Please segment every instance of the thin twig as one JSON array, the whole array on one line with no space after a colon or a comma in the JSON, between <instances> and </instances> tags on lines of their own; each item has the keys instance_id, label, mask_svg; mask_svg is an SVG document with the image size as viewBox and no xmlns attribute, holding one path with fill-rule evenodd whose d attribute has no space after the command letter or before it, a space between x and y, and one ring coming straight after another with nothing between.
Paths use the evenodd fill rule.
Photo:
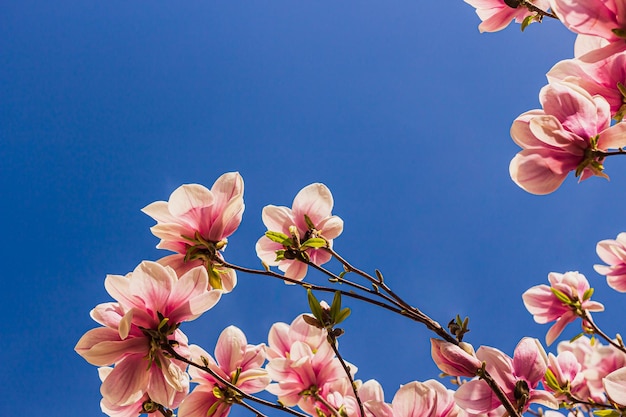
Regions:
<instances>
[{"instance_id":1,"label":"thin twig","mask_svg":"<svg viewBox=\"0 0 626 417\"><path fill-rule=\"evenodd\" d=\"M340 354L338 349L336 345L336 338L329 334L328 338L328 342L333 350L336 356L339 360L348 378L350 383L358 405L361 417L365 417L365 414L362 402L358 394L355 382L350 372L350 368L345 362Z\"/></svg>"}]
</instances>

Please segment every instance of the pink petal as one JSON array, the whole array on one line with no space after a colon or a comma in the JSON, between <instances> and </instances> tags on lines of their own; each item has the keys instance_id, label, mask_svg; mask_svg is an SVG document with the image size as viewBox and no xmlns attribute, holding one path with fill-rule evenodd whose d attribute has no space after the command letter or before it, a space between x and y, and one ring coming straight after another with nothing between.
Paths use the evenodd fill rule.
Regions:
<instances>
[{"instance_id":1,"label":"pink petal","mask_svg":"<svg viewBox=\"0 0 626 417\"><path fill-rule=\"evenodd\" d=\"M314 224L316 225L325 218L330 216L334 202L331 192L324 184L319 183L315 183L307 186L301 190L294 199L292 207L296 224L304 230L308 229L304 221L304 214L307 214Z\"/></svg>"},{"instance_id":2,"label":"pink petal","mask_svg":"<svg viewBox=\"0 0 626 417\"><path fill-rule=\"evenodd\" d=\"M513 360L513 365L514 371L517 377L522 377L535 387L545 374L547 367L547 355L537 339L526 337L520 341L515 350Z\"/></svg>"},{"instance_id":3,"label":"pink petal","mask_svg":"<svg viewBox=\"0 0 626 417\"><path fill-rule=\"evenodd\" d=\"M626 368L621 368L611 373L605 377L602 381L604 388L607 394L611 400L622 406L626 406Z\"/></svg>"},{"instance_id":4,"label":"pink petal","mask_svg":"<svg viewBox=\"0 0 626 417\"><path fill-rule=\"evenodd\" d=\"M598 148L602 150L613 149L618 149L626 147L626 123L619 123L606 129L601 132L598 142Z\"/></svg>"},{"instance_id":5,"label":"pink petal","mask_svg":"<svg viewBox=\"0 0 626 417\"><path fill-rule=\"evenodd\" d=\"M263 208L262 217L263 222L269 231L273 231L287 233L290 225L295 225L295 221L291 209L281 206L268 205Z\"/></svg>"},{"instance_id":6,"label":"pink petal","mask_svg":"<svg viewBox=\"0 0 626 417\"><path fill-rule=\"evenodd\" d=\"M500 402L487 384L487 383L481 380L473 380L465 383L459 387L454 395L455 402L466 411L471 414L480 414L487 413L500 405Z\"/></svg>"},{"instance_id":7,"label":"pink petal","mask_svg":"<svg viewBox=\"0 0 626 417\"><path fill-rule=\"evenodd\" d=\"M75 347L75 351L90 363L96 366L104 366L111 365L119 361L128 355L141 354L146 354L149 348L148 339L139 337L131 338L120 340L118 331L110 328L97 328L89 331L78 341Z\"/></svg>"},{"instance_id":8,"label":"pink petal","mask_svg":"<svg viewBox=\"0 0 626 417\"><path fill-rule=\"evenodd\" d=\"M247 345L247 340L243 332L236 327L231 325L222 331L218 339L215 349L215 358L225 373L229 374L237 369L241 364L243 355L243 351Z\"/></svg>"},{"instance_id":9,"label":"pink petal","mask_svg":"<svg viewBox=\"0 0 626 417\"><path fill-rule=\"evenodd\" d=\"M101 393L107 400L116 405L128 405L140 399L143 395L147 387L149 379L149 374L147 370L148 362L140 355L133 355L127 357L116 365L113 370L106 378L101 387Z\"/></svg>"},{"instance_id":10,"label":"pink petal","mask_svg":"<svg viewBox=\"0 0 626 417\"><path fill-rule=\"evenodd\" d=\"M569 172L553 173L549 162L546 158L550 152L538 152L535 150L523 150L516 155L511 161L509 169L512 180L520 187L530 193L540 195L544 195L554 192L562 183Z\"/></svg>"},{"instance_id":11,"label":"pink petal","mask_svg":"<svg viewBox=\"0 0 626 417\"><path fill-rule=\"evenodd\" d=\"M211 206L215 199L211 191L204 187L198 184L185 184L176 189L170 196L168 203L168 208L170 212L175 218L180 217L197 208L201 208Z\"/></svg>"}]
</instances>

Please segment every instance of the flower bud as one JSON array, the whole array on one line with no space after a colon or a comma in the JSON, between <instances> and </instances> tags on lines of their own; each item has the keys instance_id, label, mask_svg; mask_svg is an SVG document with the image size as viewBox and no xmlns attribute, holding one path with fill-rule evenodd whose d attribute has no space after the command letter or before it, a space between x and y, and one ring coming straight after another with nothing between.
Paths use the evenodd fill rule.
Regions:
<instances>
[{"instance_id":1,"label":"flower bud","mask_svg":"<svg viewBox=\"0 0 626 417\"><path fill-rule=\"evenodd\" d=\"M454 376L459 376L474 377L482 365L481 361L476 358L473 353L473 348L468 343L462 343L462 347L449 342L437 339L431 339L431 354L434 361L440 370L449 375Z\"/></svg>"}]
</instances>

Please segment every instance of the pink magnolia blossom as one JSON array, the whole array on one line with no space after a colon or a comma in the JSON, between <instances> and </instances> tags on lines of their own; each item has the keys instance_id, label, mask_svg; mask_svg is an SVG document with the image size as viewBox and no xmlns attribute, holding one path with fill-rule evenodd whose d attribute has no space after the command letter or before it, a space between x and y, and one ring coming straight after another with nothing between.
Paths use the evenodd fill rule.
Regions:
<instances>
[{"instance_id":1,"label":"pink magnolia blossom","mask_svg":"<svg viewBox=\"0 0 626 417\"><path fill-rule=\"evenodd\" d=\"M151 400L146 392L143 396L133 403L127 405L119 406L112 403L105 398L102 399L100 404L103 412L104 413L111 417L136 417L142 414L154 412L160 405ZM188 380L184 380L186 385L185 389L176 393L173 401L169 408L176 408L187 394L188 390ZM98 371L101 381L104 381L113 370L111 367L99 367Z\"/></svg>"},{"instance_id":2,"label":"pink magnolia blossom","mask_svg":"<svg viewBox=\"0 0 626 417\"><path fill-rule=\"evenodd\" d=\"M603 240L598 243L596 249L598 256L609 265L595 265L594 268L599 274L606 276L608 285L615 290L621 292L626 292L626 233L620 233L615 240Z\"/></svg>"},{"instance_id":3,"label":"pink magnolia blossom","mask_svg":"<svg viewBox=\"0 0 626 417\"><path fill-rule=\"evenodd\" d=\"M267 265L276 266L285 273L285 277L301 281L305 277L307 270L307 264L298 258L300 252L305 252L312 263L321 265L331 260L331 255L322 248L309 247L304 249L299 248L300 244L311 238L323 238L332 249L333 240L343 232L343 221L337 216L331 214L334 202L330 190L324 185L320 183L314 183L303 188L294 198L292 209L271 205L264 207L262 214L262 219L269 232L277 232L289 237L296 247L287 247L264 236L259 239L256 245L257 256ZM308 224L306 217L310 219L312 225ZM284 256L276 256L282 252L284 252Z\"/></svg>"},{"instance_id":4,"label":"pink magnolia blossom","mask_svg":"<svg viewBox=\"0 0 626 417\"><path fill-rule=\"evenodd\" d=\"M467 3L476 8L476 12L482 22L479 26L479 32L494 32L502 30L510 24L513 19L520 24L525 18L537 14L531 11L523 5L517 5L517 7L510 7L505 0L463 0ZM531 0L530 2L542 10L547 11L549 5L547 0ZM508 3L518 3L515 1L509 1Z\"/></svg>"},{"instance_id":5,"label":"pink magnolia blossom","mask_svg":"<svg viewBox=\"0 0 626 417\"><path fill-rule=\"evenodd\" d=\"M578 85L592 95L600 95L609 102L611 115L617 120L621 120L626 107L624 103L624 95L619 85L626 85L626 42L612 44L585 54L577 58L560 61L547 73L549 82L562 81Z\"/></svg>"},{"instance_id":6,"label":"pink magnolia blossom","mask_svg":"<svg viewBox=\"0 0 626 417\"><path fill-rule=\"evenodd\" d=\"M614 402L621 406L626 406L626 367L623 367L609 374L602 380L604 388L608 397Z\"/></svg>"},{"instance_id":7,"label":"pink magnolia blossom","mask_svg":"<svg viewBox=\"0 0 626 417\"><path fill-rule=\"evenodd\" d=\"M486 362L486 369L513 405L525 411L531 403L539 403L551 408L558 408L558 402L551 393L537 388L547 369L547 358L544 350L537 339L525 338L518 343L512 359L497 349L483 346L478 349L476 356L482 361ZM454 396L458 405L470 414L480 414L487 413L501 405L500 401L484 380L472 380L460 386ZM520 392L527 394L527 397L517 397Z\"/></svg>"},{"instance_id":8,"label":"pink magnolia blossom","mask_svg":"<svg viewBox=\"0 0 626 417\"><path fill-rule=\"evenodd\" d=\"M575 33L593 36L601 38L611 42L623 41L626 28L626 6L622 0L550 0L550 5L552 9L567 28Z\"/></svg>"},{"instance_id":9,"label":"pink magnolia blossom","mask_svg":"<svg viewBox=\"0 0 626 417\"><path fill-rule=\"evenodd\" d=\"M577 272L567 272L563 274L552 272L547 276L551 286L543 285L535 286L526 291L522 296L524 304L537 323L543 324L556 321L546 334L546 341L548 345L552 344L568 324L576 320L583 311L592 312L604 311L604 307L601 303L590 301L592 291L585 276Z\"/></svg>"},{"instance_id":10,"label":"pink magnolia blossom","mask_svg":"<svg viewBox=\"0 0 626 417\"><path fill-rule=\"evenodd\" d=\"M78 342L74 349L90 363L97 366L115 365L102 384L101 392L109 408L126 406L134 403L147 394L151 400L168 408L176 401L178 393L188 391L188 377L185 371L186 365L182 362L171 358L163 353L165 343L183 357L188 357L187 337L177 328L180 323L194 319L215 305L222 292L217 290L207 291L208 279L206 270L202 267L194 269L179 278L173 269L148 261L142 263L131 273L125 276L109 275L105 281L105 288L117 302L100 304L90 313L93 319L104 326L88 331Z\"/></svg>"},{"instance_id":11,"label":"pink magnolia blossom","mask_svg":"<svg viewBox=\"0 0 626 417\"><path fill-rule=\"evenodd\" d=\"M423 383L415 381L405 385L401 386L395 395L392 402L394 417L464 417L468 414L455 403L454 393L446 388L436 380L429 380Z\"/></svg>"},{"instance_id":12,"label":"pink magnolia blossom","mask_svg":"<svg viewBox=\"0 0 626 417\"><path fill-rule=\"evenodd\" d=\"M322 386L318 391L318 395L324 398L324 402L330 405L336 410L342 410L349 416L362 417L359 408L353 389L348 378L342 378ZM381 385L375 380L370 380L363 383L359 380L356 380L357 392L361 401L365 413L365 417L393 417L393 410L390 405L384 402L384 394ZM310 399L305 404L304 411L313 415L317 414L315 409L318 409L326 415L331 415L332 413L324 403L314 401Z\"/></svg>"},{"instance_id":13,"label":"pink magnolia blossom","mask_svg":"<svg viewBox=\"0 0 626 417\"><path fill-rule=\"evenodd\" d=\"M267 357L269 361L276 358L288 358L291 348L295 342L302 342L309 346L312 351L317 351L321 345L327 343L327 331L310 325L306 323L301 313L290 325L280 322L273 324L270 329L268 337Z\"/></svg>"},{"instance_id":14,"label":"pink magnolia blossom","mask_svg":"<svg viewBox=\"0 0 626 417\"><path fill-rule=\"evenodd\" d=\"M570 393L576 395L580 393L584 395L585 380L581 364L573 353L569 351L560 352L557 357L551 353L548 354L548 370L550 375L554 377L553 380L548 380L547 375L543 382L547 389L548 389L560 400L568 400L566 393ZM588 398L583 396L577 398Z\"/></svg>"},{"instance_id":15,"label":"pink magnolia blossom","mask_svg":"<svg viewBox=\"0 0 626 417\"><path fill-rule=\"evenodd\" d=\"M199 184L186 184L176 189L170 196L168 201L156 201L141 210L157 221L156 225L151 228L152 233L161 239L156 248L167 249L177 253L163 259L160 263L175 268L180 276L192 267L204 264L209 272L211 287L217 289L222 289L226 292L231 291L236 284L236 273L230 269L219 267L219 261L223 258L219 251L224 249L228 237L233 234L241 222L244 209L243 196L244 186L242 177L236 171L219 176L210 190Z\"/></svg>"},{"instance_id":16,"label":"pink magnolia blossom","mask_svg":"<svg viewBox=\"0 0 626 417\"><path fill-rule=\"evenodd\" d=\"M288 406L298 405L301 409L315 412L315 408L318 404L318 396L324 397L329 393L323 389L330 387L333 382L347 377L341 364L335 356L334 352L328 343L321 344L317 350L313 351L309 345L300 341L295 341L290 347L288 357L283 358L279 357L270 360L266 367L269 375L275 383L269 385L266 390L277 396L282 403ZM356 373L356 368L351 365L351 371Z\"/></svg>"},{"instance_id":17,"label":"pink magnolia blossom","mask_svg":"<svg viewBox=\"0 0 626 417\"><path fill-rule=\"evenodd\" d=\"M270 378L262 367L265 360L264 345L250 345L242 331L234 326L229 326L220 335L215 350L215 359L198 346L192 345L190 348L193 361L200 364L207 363L209 368L222 378L246 393L253 394L262 391L270 382ZM232 391L209 373L191 366L189 370L193 382L199 384L188 397L184 399L178 411L179 417L205 417L209 415L213 417L225 417L229 414L232 403ZM216 387L219 393L216 397Z\"/></svg>"},{"instance_id":18,"label":"pink magnolia blossom","mask_svg":"<svg viewBox=\"0 0 626 417\"><path fill-rule=\"evenodd\" d=\"M570 171L576 171L581 181L595 175L608 178L602 171L602 157L596 152L620 148L626 145L626 124L610 125L610 107L606 100L599 96L593 97L579 86L563 82L554 82L541 89L540 100L544 110L532 110L521 115L514 122L511 128L511 137L523 149L513 159L510 164L510 175L514 182L523 189L534 194L547 194L556 191Z\"/></svg>"},{"instance_id":19,"label":"pink magnolia blossom","mask_svg":"<svg viewBox=\"0 0 626 417\"><path fill-rule=\"evenodd\" d=\"M452 376L460 376L473 377L477 375L477 371L481 368L482 364L476 357L472 346L462 341L458 346L452 343L437 339L431 338L431 355L435 363L442 372Z\"/></svg>"}]
</instances>

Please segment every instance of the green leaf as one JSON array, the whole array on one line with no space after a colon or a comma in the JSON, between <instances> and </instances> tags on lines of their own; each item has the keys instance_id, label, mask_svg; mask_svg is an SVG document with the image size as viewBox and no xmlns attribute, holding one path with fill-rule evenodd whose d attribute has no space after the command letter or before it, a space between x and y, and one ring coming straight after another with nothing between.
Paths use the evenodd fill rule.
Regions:
<instances>
[{"instance_id":1,"label":"green leaf","mask_svg":"<svg viewBox=\"0 0 626 417\"><path fill-rule=\"evenodd\" d=\"M307 294L309 306L314 317L321 323L323 323L323 318L322 309L319 302L310 289L308 289Z\"/></svg>"},{"instance_id":2,"label":"green leaf","mask_svg":"<svg viewBox=\"0 0 626 417\"><path fill-rule=\"evenodd\" d=\"M616 28L611 31L617 36L621 38L626 38L626 29Z\"/></svg>"},{"instance_id":3,"label":"green leaf","mask_svg":"<svg viewBox=\"0 0 626 417\"><path fill-rule=\"evenodd\" d=\"M594 415L600 417L618 417L622 414L616 410L597 410L592 412Z\"/></svg>"},{"instance_id":4,"label":"green leaf","mask_svg":"<svg viewBox=\"0 0 626 417\"><path fill-rule=\"evenodd\" d=\"M265 236L271 240L284 246L289 246L287 247L293 246L293 241L286 235L280 232L268 231L266 233L265 231Z\"/></svg>"},{"instance_id":5,"label":"green leaf","mask_svg":"<svg viewBox=\"0 0 626 417\"><path fill-rule=\"evenodd\" d=\"M585 334L581 332L570 339L570 343L571 343L578 339L584 335Z\"/></svg>"},{"instance_id":6,"label":"green leaf","mask_svg":"<svg viewBox=\"0 0 626 417\"><path fill-rule=\"evenodd\" d=\"M319 248L326 247L327 243L325 239L321 238L310 238L301 245L301 248Z\"/></svg>"},{"instance_id":7,"label":"green leaf","mask_svg":"<svg viewBox=\"0 0 626 417\"><path fill-rule=\"evenodd\" d=\"M583 301L586 301L590 299L594 292L594 289L592 288L590 288L584 292L583 297Z\"/></svg>"},{"instance_id":8,"label":"green leaf","mask_svg":"<svg viewBox=\"0 0 626 417\"><path fill-rule=\"evenodd\" d=\"M338 315L336 321L335 319L335 324L338 324L344 321L350 315L351 311L349 308L344 308L344 309L340 311Z\"/></svg>"},{"instance_id":9,"label":"green leaf","mask_svg":"<svg viewBox=\"0 0 626 417\"><path fill-rule=\"evenodd\" d=\"M548 387L555 391L560 391L560 386L556 377L552 371L548 368L546 371L545 376L545 380Z\"/></svg>"},{"instance_id":10,"label":"green leaf","mask_svg":"<svg viewBox=\"0 0 626 417\"><path fill-rule=\"evenodd\" d=\"M521 24L521 30L522 32L534 21L535 17L534 15L530 15L526 17Z\"/></svg>"},{"instance_id":11,"label":"green leaf","mask_svg":"<svg viewBox=\"0 0 626 417\"><path fill-rule=\"evenodd\" d=\"M336 291L334 295L333 301L330 308L330 313L331 319L333 323L337 323L336 319L341 310L341 295L340 291Z\"/></svg>"},{"instance_id":12,"label":"green leaf","mask_svg":"<svg viewBox=\"0 0 626 417\"><path fill-rule=\"evenodd\" d=\"M304 218L305 222L307 225L309 229L316 229L315 225L313 223L310 218L307 214L304 214Z\"/></svg>"},{"instance_id":13,"label":"green leaf","mask_svg":"<svg viewBox=\"0 0 626 417\"><path fill-rule=\"evenodd\" d=\"M557 289L551 287L550 289L551 291L559 300L568 305L572 303L572 300L564 293Z\"/></svg>"}]
</instances>

